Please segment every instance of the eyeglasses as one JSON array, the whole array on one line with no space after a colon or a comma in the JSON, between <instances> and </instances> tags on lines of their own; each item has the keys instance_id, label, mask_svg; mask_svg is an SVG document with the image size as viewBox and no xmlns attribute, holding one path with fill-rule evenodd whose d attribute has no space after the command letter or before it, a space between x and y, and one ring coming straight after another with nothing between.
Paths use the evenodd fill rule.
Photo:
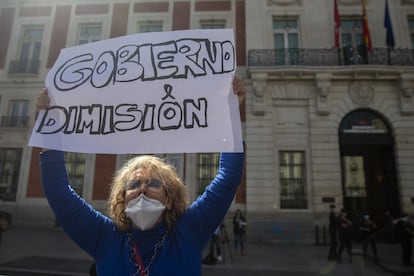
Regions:
<instances>
[{"instance_id":1,"label":"eyeglasses","mask_svg":"<svg viewBox=\"0 0 414 276\"><path fill-rule=\"evenodd\" d=\"M145 185L146 189L147 189L152 192L158 192L162 189L163 185L163 184L160 180L156 179L133 179L135 180L131 180L126 183L126 189L129 190L142 189L143 185Z\"/></svg>"}]
</instances>

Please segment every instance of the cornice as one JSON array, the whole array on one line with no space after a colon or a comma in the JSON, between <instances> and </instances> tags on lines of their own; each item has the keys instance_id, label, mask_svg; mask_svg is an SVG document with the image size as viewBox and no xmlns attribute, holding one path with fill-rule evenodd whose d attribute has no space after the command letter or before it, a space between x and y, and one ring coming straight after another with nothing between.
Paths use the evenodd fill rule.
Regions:
<instances>
[{"instance_id":1,"label":"cornice","mask_svg":"<svg viewBox=\"0 0 414 276\"><path fill-rule=\"evenodd\" d=\"M414 0L401 0L401 5L414 5Z\"/></svg>"},{"instance_id":2,"label":"cornice","mask_svg":"<svg viewBox=\"0 0 414 276\"><path fill-rule=\"evenodd\" d=\"M314 80L318 78L317 76L321 74L330 74L330 80L342 80L346 81L355 80L399 80L401 74L414 74L414 68L402 67L394 67L390 68L389 66L366 67L358 66L318 67L308 67L286 67L282 68L270 67L252 67L248 68L248 72L251 76L260 74L261 78L265 78L267 80L301 80L305 81Z\"/></svg>"},{"instance_id":3,"label":"cornice","mask_svg":"<svg viewBox=\"0 0 414 276\"><path fill-rule=\"evenodd\" d=\"M361 0L338 0L338 4L346 6L361 5ZM370 1L371 0L366 0L366 4L368 5Z\"/></svg>"},{"instance_id":4,"label":"cornice","mask_svg":"<svg viewBox=\"0 0 414 276\"><path fill-rule=\"evenodd\" d=\"M303 0L267 0L267 5L270 6L302 6L303 4Z\"/></svg>"},{"instance_id":5,"label":"cornice","mask_svg":"<svg viewBox=\"0 0 414 276\"><path fill-rule=\"evenodd\" d=\"M271 83L272 96L273 100L287 99L303 100L310 96L301 90L303 82L313 82L316 89L316 112L320 115L326 115L330 114L330 110L329 95L330 95L333 81L345 82L349 82L349 96L354 103L359 106L369 106L372 102L375 96L375 85L382 81L393 82L399 86L400 110L401 114L405 116L410 116L414 115L414 68L400 67L394 68L345 66L347 67L315 68L273 68L255 67L248 70L249 76L252 80L254 96L253 111L255 115L265 115L264 95L269 88L267 85Z\"/></svg>"}]
</instances>

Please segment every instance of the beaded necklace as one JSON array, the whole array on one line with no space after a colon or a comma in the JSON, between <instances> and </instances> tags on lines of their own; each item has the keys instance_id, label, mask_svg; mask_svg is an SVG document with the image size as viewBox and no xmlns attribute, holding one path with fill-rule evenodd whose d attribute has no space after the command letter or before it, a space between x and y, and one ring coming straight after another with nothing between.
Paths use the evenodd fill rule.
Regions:
<instances>
[{"instance_id":1,"label":"beaded necklace","mask_svg":"<svg viewBox=\"0 0 414 276\"><path fill-rule=\"evenodd\" d=\"M132 238L130 233L127 234L128 240L128 245L130 252L130 262L135 266L135 270L132 275L133 276L149 276L150 268L154 262L158 252L163 247L166 237L168 233L168 229L165 233L158 241L154 246L154 250L149 262L147 266L143 268L143 264L141 260L140 262L136 261L141 259L139 253L138 251L137 253L137 248L136 244Z\"/></svg>"}]
</instances>

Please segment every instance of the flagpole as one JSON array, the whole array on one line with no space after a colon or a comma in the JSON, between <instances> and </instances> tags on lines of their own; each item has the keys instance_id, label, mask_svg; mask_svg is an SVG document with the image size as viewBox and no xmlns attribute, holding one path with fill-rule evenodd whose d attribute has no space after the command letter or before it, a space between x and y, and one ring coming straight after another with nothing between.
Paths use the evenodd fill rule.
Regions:
<instances>
[{"instance_id":1,"label":"flagpole","mask_svg":"<svg viewBox=\"0 0 414 276\"><path fill-rule=\"evenodd\" d=\"M388 41L386 41L387 47L387 55L388 65L391 65L391 51L390 46L388 42ZM389 17L388 2L388 0L385 0L385 10L384 21L385 21L387 16ZM387 31L386 36L388 36L388 28L386 31L386 33ZM384 26L385 26L385 22L384 22ZM385 39L387 40L387 38ZM386 27L387 28L387 25Z\"/></svg>"},{"instance_id":2,"label":"flagpole","mask_svg":"<svg viewBox=\"0 0 414 276\"><path fill-rule=\"evenodd\" d=\"M388 61L388 65L391 65L391 50L389 46L387 46Z\"/></svg>"},{"instance_id":3,"label":"flagpole","mask_svg":"<svg viewBox=\"0 0 414 276\"><path fill-rule=\"evenodd\" d=\"M339 44L338 48L339 54L339 65L344 65L344 56L343 51L344 51L342 43L342 32L340 27L338 31L339 33Z\"/></svg>"}]
</instances>

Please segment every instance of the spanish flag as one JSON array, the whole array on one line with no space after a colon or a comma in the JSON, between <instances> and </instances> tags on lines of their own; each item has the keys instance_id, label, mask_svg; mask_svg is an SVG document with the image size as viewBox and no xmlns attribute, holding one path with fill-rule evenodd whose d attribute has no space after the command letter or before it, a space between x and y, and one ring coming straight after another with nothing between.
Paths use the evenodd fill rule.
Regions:
<instances>
[{"instance_id":1,"label":"spanish flag","mask_svg":"<svg viewBox=\"0 0 414 276\"><path fill-rule=\"evenodd\" d=\"M368 25L368 19L366 11L366 0L362 0L363 16L363 27L362 36L362 40L368 50L370 50L372 46L371 41L370 33Z\"/></svg>"}]
</instances>

